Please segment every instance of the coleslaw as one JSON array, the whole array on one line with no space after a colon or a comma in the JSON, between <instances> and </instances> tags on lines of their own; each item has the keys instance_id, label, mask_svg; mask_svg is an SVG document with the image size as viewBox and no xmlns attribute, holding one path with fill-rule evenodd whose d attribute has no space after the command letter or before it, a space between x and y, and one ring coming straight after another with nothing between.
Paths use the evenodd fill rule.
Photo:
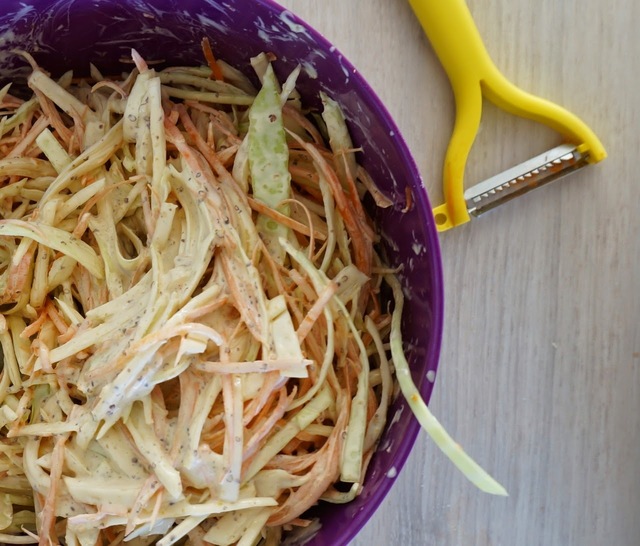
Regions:
<instances>
[{"instance_id":1,"label":"coleslaw","mask_svg":"<svg viewBox=\"0 0 640 546\"><path fill-rule=\"evenodd\" d=\"M133 50L134 70L120 78L107 78L92 65L90 77L76 78L70 72L55 80L23 52L34 68L27 82L34 95L25 101L11 94L9 85L0 91L0 338L4 358L0 381L0 541L7 544L131 545L212 544L218 546L279 545L289 531L316 525L304 513L319 501L346 503L360 492L366 470L384 428L396 378L413 411L448 456L482 489L502 495L505 491L464 454L429 412L412 382L400 339L403 290L376 250L377 235L360 199L367 190L379 206L390 206L358 163L339 105L324 94L321 121L311 123L294 88L299 68L280 84L266 53L251 60L261 86L224 62L215 59L206 41L203 46L209 66L153 69ZM388 311L379 300L384 283L392 289L394 306Z\"/></svg>"}]
</instances>

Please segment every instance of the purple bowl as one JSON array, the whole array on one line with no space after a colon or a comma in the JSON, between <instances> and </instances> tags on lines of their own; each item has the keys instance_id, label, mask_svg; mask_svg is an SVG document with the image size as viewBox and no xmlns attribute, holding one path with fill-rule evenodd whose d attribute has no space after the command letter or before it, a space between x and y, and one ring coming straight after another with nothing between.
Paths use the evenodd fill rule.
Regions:
<instances>
[{"instance_id":1,"label":"purple bowl","mask_svg":"<svg viewBox=\"0 0 640 546\"><path fill-rule=\"evenodd\" d=\"M23 49L32 53L41 65L56 75L70 69L85 74L91 61L104 73L119 73L132 67L121 63L119 59L129 57L132 46L147 60L164 60L170 63L198 64L203 62L200 43L204 35L209 38L216 56L248 72L249 58L263 51L271 51L278 57L275 67L281 78L299 64L303 67L297 86L307 107L319 106L318 93L322 89L340 103L345 112L354 142L362 150L359 159L382 191L396 204L392 207L373 211L390 264L405 266L401 275L406 297L403 331L405 346L414 377L425 400L430 398L433 384L425 376L437 369L443 320L443 291L439 245L430 205L417 168L394 122L371 88L340 52L315 31L288 11L268 0L2 0L0 11L0 83L23 78L30 70L22 58L12 53L12 49ZM348 505L321 505L313 510L321 517L322 529L306 545L347 545L372 515L391 487L408 456L420 427L402 397L398 395L389 413L389 423L369 467L361 496ZM405 213L407 185L413 194L413 207Z\"/></svg>"}]
</instances>

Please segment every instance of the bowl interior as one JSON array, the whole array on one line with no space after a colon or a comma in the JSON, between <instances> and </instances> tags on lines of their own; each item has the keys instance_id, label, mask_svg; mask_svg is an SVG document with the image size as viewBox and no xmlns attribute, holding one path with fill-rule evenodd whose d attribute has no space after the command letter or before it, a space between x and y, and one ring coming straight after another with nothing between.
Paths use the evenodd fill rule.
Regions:
<instances>
[{"instance_id":1,"label":"bowl interior","mask_svg":"<svg viewBox=\"0 0 640 546\"><path fill-rule=\"evenodd\" d=\"M416 166L397 128L384 107L357 71L336 48L294 15L268 0L32 0L28 5L18 0L4 0L0 19L0 83L23 78L30 69L12 50L22 49L32 53L40 65L55 75L70 69L85 74L91 61L105 74L119 73L132 67L120 61L129 58L132 46L148 61L161 60L173 64L198 64L202 62L201 39L208 36L216 56L249 73L249 58L263 51L271 51L277 56L276 71L282 79L299 63L303 68L297 86L306 107L318 107L318 92L323 90L340 103L345 112L355 145L362 148L359 159L379 187L395 203L392 208L375 210L374 215L391 265L404 264L401 276L406 295L403 336L414 378L426 400L430 397L433 383L426 379L427 372L436 372L443 319L442 282L438 241L429 203ZM389 413L389 423L369 467L362 494L351 504L322 506L317 509L323 527L307 544L340 546L348 543L371 516L390 488L413 446L419 427L402 397L398 395ZM411 189L413 205L405 211L407 187Z\"/></svg>"}]
</instances>

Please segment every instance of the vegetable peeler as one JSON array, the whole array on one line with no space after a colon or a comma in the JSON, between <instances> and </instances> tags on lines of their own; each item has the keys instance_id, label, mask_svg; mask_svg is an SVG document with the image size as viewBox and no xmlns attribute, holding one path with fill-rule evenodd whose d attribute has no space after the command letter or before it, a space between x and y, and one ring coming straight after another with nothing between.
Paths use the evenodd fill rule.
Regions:
<instances>
[{"instance_id":1,"label":"vegetable peeler","mask_svg":"<svg viewBox=\"0 0 640 546\"><path fill-rule=\"evenodd\" d=\"M456 108L455 124L445 157L443 172L444 203L432 209L438 231L444 231L469 221L471 216L478 216L509 200L575 171L584 166L598 162L606 158L606 151L594 132L579 118L560 106L522 90L508 80L498 69L490 57L464 0L408 0L448 75L454 93ZM465 190L463 181L466 162L481 121L483 96L506 112L545 124L563 136L564 143Z\"/></svg>"}]
</instances>

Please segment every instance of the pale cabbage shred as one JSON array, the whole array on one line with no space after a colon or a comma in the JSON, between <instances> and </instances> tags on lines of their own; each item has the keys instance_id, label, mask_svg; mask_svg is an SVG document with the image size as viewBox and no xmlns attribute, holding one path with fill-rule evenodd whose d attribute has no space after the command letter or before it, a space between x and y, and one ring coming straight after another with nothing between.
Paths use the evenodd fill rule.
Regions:
<instances>
[{"instance_id":1,"label":"pale cabbage shred","mask_svg":"<svg viewBox=\"0 0 640 546\"><path fill-rule=\"evenodd\" d=\"M295 99L295 71L281 89L266 56L253 60L263 85L255 97L249 80L221 61L226 82L209 79L208 68L175 67L156 72L133 51L138 69L122 81L108 82L92 67L95 88L66 74L56 82L35 66L29 81L35 98L23 102L2 89L0 185L0 301L4 306L0 320L3 366L0 382L0 541L7 544L64 542L68 545L120 544L182 543L225 545L276 545L290 527L310 525L300 516L319 499L346 503L359 493L364 473L386 420L393 369L414 413L445 453L480 489L500 495L506 492L459 449L427 409L410 377L400 335L403 290L374 253L366 266L356 267L368 254L351 255L355 226L373 243L355 192L371 181L361 179L339 105L323 95L325 126L333 154L324 149L314 128L306 125ZM384 274L396 301L392 316L372 304ZM346 494L332 487L339 480L354 484Z\"/></svg>"}]
</instances>

